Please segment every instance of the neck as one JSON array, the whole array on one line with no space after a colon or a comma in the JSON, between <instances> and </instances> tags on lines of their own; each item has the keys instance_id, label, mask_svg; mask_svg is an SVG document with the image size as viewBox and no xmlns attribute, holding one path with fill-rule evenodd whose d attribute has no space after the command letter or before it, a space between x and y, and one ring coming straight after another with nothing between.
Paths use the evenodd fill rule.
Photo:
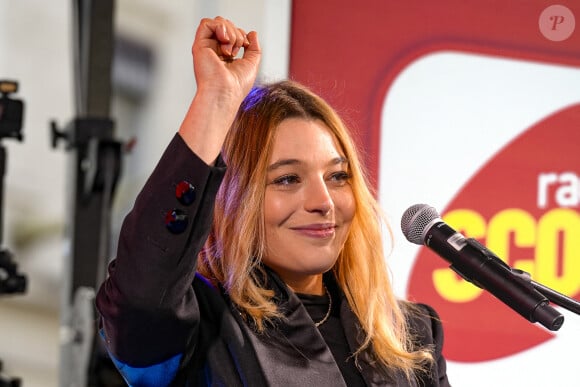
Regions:
<instances>
[{"instance_id":1,"label":"neck","mask_svg":"<svg viewBox=\"0 0 580 387\"><path fill-rule=\"evenodd\" d=\"M286 285L295 292L304 294L323 295L325 294L325 290L323 284L323 279L322 274L318 274L320 275L313 276L300 280L300 281L282 278Z\"/></svg>"}]
</instances>

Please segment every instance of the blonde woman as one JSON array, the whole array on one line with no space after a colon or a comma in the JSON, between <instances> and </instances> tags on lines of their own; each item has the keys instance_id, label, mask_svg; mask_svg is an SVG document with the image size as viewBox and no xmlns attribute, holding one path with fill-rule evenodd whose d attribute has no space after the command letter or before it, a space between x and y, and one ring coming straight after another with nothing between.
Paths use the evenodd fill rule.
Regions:
<instances>
[{"instance_id":1,"label":"blonde woman","mask_svg":"<svg viewBox=\"0 0 580 387\"><path fill-rule=\"evenodd\" d=\"M113 361L131 386L448 386L445 360L441 354L443 331L434 311L427 306L398 301L393 294L383 253L380 210L369 188L353 142L340 118L327 103L303 86L287 81L252 88L259 67L260 51L257 34L240 29L230 21L219 17L200 22L192 49L198 91L182 124L124 222L116 258L110 263L109 276L98 293L97 306L101 314L101 332Z\"/></svg>"}]
</instances>

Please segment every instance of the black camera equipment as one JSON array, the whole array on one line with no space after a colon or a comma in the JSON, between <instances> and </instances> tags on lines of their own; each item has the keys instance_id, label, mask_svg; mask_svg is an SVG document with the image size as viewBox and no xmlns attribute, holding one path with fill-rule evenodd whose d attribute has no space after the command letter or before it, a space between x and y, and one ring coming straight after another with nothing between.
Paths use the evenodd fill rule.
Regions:
<instances>
[{"instance_id":1,"label":"black camera equipment","mask_svg":"<svg viewBox=\"0 0 580 387\"><path fill-rule=\"evenodd\" d=\"M0 252L0 294L7 294L24 293L26 289L26 277L18 273L16 264L12 259L12 255L8 250L1 248L3 233L3 207L4 185L4 178L6 170L6 161L7 155L5 147L0 144ZM24 105L22 101L10 98L10 94L17 92L19 84L15 81L0 80L0 140L3 138L14 138L20 141L23 141L22 128Z\"/></svg>"},{"instance_id":2,"label":"black camera equipment","mask_svg":"<svg viewBox=\"0 0 580 387\"><path fill-rule=\"evenodd\" d=\"M6 80L0 80L0 137L12 137L22 141L22 133L21 135L23 117L24 105L22 101L10 98L10 94L18 92L18 84L16 81Z\"/></svg>"},{"instance_id":3,"label":"black camera equipment","mask_svg":"<svg viewBox=\"0 0 580 387\"><path fill-rule=\"evenodd\" d=\"M1 248L3 233L3 212L4 180L6 168L6 150L4 146L0 144L0 295L24 293L26 290L27 281L26 276L18 273L17 264L12 260L12 255L7 249ZM18 83L14 81L0 80L0 140L3 138L14 138L20 141L23 141L22 128L24 105L22 101L10 98L10 94L18 92ZM19 387L21 384L21 378L12 378L2 374L3 363L0 359L0 387Z\"/></svg>"}]
</instances>

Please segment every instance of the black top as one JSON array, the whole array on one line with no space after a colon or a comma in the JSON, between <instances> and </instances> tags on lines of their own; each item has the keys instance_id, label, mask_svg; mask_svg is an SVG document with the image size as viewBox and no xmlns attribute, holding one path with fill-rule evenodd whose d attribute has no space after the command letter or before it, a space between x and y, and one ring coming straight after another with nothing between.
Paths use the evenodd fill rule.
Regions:
<instances>
[{"instance_id":1,"label":"black top","mask_svg":"<svg viewBox=\"0 0 580 387\"><path fill-rule=\"evenodd\" d=\"M329 318L318 327L318 329L332 353L346 383L348 387L367 386L355 364L355 360L350 350L340 318L340 304L342 298L333 286L328 288L332 298L331 314ZM330 300L327 294L321 296L315 295L301 294L297 293L298 297L302 302L312 319L316 323L322 321L327 314Z\"/></svg>"}]
</instances>

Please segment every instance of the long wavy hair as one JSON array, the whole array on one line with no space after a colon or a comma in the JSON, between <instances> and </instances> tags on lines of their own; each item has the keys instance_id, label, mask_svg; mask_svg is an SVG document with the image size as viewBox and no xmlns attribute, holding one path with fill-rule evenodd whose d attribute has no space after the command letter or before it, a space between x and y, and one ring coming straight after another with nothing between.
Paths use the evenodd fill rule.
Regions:
<instances>
[{"instance_id":1,"label":"long wavy hair","mask_svg":"<svg viewBox=\"0 0 580 387\"><path fill-rule=\"evenodd\" d=\"M272 300L273 292L265 288L260 273L260 263L265 251L264 201L266 185L266 173L276 129L283 120L290 118L320 119L335 136L349 162L351 177L350 182L356 206L356 210L343 248L332 270L340 287L363 329L365 337L355 356L365 351L370 354L375 364L387 371L402 371L410 379L416 370L424 370L432 358L428 349L412 350L412 338L407 326L405 313L393 292L383 249L382 232L386 224L370 186L352 138L340 117L324 100L305 87L293 81L284 81L253 88L242 104L224 144L222 155L228 167L216 200L214 222L208 239L200 254L198 269L199 273L222 286L236 305L254 324L258 330L263 330L265 321L281 316Z\"/></svg>"}]
</instances>

